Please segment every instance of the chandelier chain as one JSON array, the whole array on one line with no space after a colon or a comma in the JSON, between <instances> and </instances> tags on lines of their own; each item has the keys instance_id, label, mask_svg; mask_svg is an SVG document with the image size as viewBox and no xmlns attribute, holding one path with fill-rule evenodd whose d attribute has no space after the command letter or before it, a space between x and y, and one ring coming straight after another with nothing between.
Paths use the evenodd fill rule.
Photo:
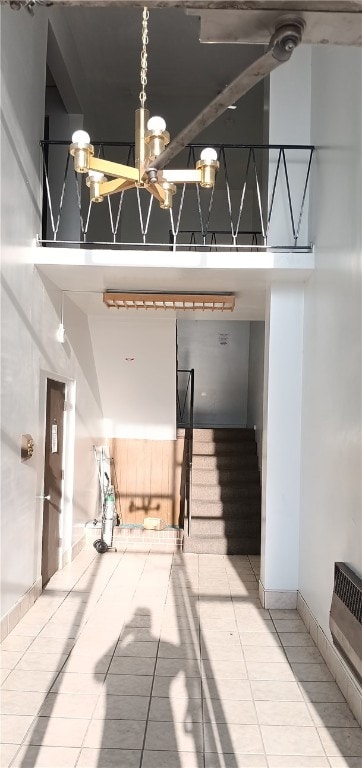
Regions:
<instances>
[{"instance_id":1,"label":"chandelier chain","mask_svg":"<svg viewBox=\"0 0 362 768\"><path fill-rule=\"evenodd\" d=\"M141 86L141 90L139 96L140 104L141 108L144 108L146 100L147 70L147 46L149 41L148 34L148 27L149 11L147 7L144 7L142 17L142 38L141 61L140 78Z\"/></svg>"}]
</instances>

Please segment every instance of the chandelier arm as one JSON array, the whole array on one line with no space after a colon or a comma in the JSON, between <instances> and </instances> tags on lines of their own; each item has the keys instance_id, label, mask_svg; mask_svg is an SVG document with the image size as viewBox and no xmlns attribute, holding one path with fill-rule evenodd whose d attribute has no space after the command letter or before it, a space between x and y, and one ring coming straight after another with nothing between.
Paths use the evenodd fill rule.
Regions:
<instances>
[{"instance_id":1,"label":"chandelier arm","mask_svg":"<svg viewBox=\"0 0 362 768\"><path fill-rule=\"evenodd\" d=\"M185 169L186 170L180 169L181 170L174 169L164 169L162 172L162 180L175 184L200 183L202 179L201 170Z\"/></svg>"},{"instance_id":2,"label":"chandelier arm","mask_svg":"<svg viewBox=\"0 0 362 768\"><path fill-rule=\"evenodd\" d=\"M135 187L135 182L131 180L119 178L120 179L114 179L104 182L100 182L100 194L103 196L107 196Z\"/></svg>"},{"instance_id":3,"label":"chandelier arm","mask_svg":"<svg viewBox=\"0 0 362 768\"><path fill-rule=\"evenodd\" d=\"M128 166L92 156L89 160L89 169L101 172L108 176L113 176L117 178L126 179L135 182L139 182L139 173L138 169L131 166Z\"/></svg>"},{"instance_id":4,"label":"chandelier arm","mask_svg":"<svg viewBox=\"0 0 362 768\"><path fill-rule=\"evenodd\" d=\"M299 18L289 24L277 28L270 41L267 51L242 72L217 96L177 135L160 155L149 163L149 170L161 170L205 129L211 124L233 104L284 62L288 61L294 49L298 46L302 39L303 23Z\"/></svg>"},{"instance_id":5,"label":"chandelier arm","mask_svg":"<svg viewBox=\"0 0 362 768\"><path fill-rule=\"evenodd\" d=\"M159 203L164 203L166 198L165 192L161 185L157 184L150 184L146 185L146 187L147 191L151 194L157 199Z\"/></svg>"}]
</instances>

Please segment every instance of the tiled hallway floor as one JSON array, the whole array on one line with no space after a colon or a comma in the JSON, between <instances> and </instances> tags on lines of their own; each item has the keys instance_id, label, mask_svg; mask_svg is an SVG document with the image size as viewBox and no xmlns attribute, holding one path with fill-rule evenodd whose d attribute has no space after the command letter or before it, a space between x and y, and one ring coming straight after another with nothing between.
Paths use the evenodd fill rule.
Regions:
<instances>
[{"instance_id":1,"label":"tiled hallway floor","mask_svg":"<svg viewBox=\"0 0 362 768\"><path fill-rule=\"evenodd\" d=\"M233 556L150 554L83 551L74 562L53 577L40 598L2 645L2 767L85 768L116 766L120 768L337 768L362 768L361 731L296 611L262 611L258 598L257 578L258 558Z\"/></svg>"}]
</instances>

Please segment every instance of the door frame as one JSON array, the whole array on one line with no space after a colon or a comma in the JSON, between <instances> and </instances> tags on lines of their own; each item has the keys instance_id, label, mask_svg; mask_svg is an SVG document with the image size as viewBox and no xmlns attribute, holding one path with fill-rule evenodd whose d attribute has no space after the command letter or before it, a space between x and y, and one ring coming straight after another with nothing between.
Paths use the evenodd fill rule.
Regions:
<instances>
[{"instance_id":1,"label":"door frame","mask_svg":"<svg viewBox=\"0 0 362 768\"><path fill-rule=\"evenodd\" d=\"M42 497L44 493L45 448L46 426L47 394L47 383L49 379L65 384L65 401L66 405L64 413L63 430L63 444L62 467L63 472L61 505L59 519L59 532L60 544L58 552L57 570L61 569L70 559L69 553L72 545L73 493L74 462L75 424L75 380L43 369L40 373L39 394L39 435L36 495ZM42 561L42 545L44 502L38 498L36 511L37 539L37 574L41 579Z\"/></svg>"}]
</instances>

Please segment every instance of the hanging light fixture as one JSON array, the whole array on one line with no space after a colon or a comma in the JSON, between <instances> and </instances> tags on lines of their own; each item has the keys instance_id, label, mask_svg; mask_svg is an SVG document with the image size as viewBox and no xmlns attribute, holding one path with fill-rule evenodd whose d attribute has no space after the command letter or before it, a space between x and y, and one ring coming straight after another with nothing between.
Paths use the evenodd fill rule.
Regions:
<instances>
[{"instance_id":1,"label":"hanging light fixture","mask_svg":"<svg viewBox=\"0 0 362 768\"><path fill-rule=\"evenodd\" d=\"M139 96L140 105L135 114L135 167L128 166L94 157L94 148L91 143L89 135L81 129L74 133L69 151L74 158L74 168L77 173L87 174L86 183L90 190L91 202L100 203L106 196L135 187L147 189L159 202L162 209L170 209L177 184L194 183L206 188L214 187L216 173L219 166L215 149L206 147L201 153L195 169L176 170L158 169L152 166L170 142L170 136L166 129L164 118L157 116L150 117L149 110L145 108L146 99L148 28L149 10L144 6L142 20L142 40L140 77L141 89Z\"/></svg>"}]
</instances>

